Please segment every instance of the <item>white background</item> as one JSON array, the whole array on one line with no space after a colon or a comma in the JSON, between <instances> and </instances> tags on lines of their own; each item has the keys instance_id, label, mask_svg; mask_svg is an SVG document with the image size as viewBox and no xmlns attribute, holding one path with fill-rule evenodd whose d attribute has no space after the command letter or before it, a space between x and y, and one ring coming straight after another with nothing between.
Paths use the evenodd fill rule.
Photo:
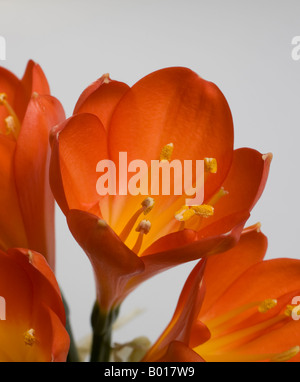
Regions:
<instances>
[{"instance_id":1,"label":"white background","mask_svg":"<svg viewBox=\"0 0 300 382\"><path fill-rule=\"evenodd\" d=\"M203 1L189 0L118 0L82 1L0 0L0 33L7 41L7 60L0 63L21 77L28 59L32 58L40 64L47 75L53 95L59 98L65 109L67 116L71 115L77 98L85 87L104 73L110 73L111 78L133 85L138 79L157 69L170 66L187 66L206 79L216 83L225 95L231 108L235 126L235 147L250 146L264 153L271 151L274 155L270 175L265 192L253 212L248 224L261 221L263 231L269 238L268 258L279 257L300 257L298 242L300 202L299 161L300 62L292 59L292 38L300 34L300 1L262 0L258 1L226 0ZM183 284L193 264L187 264L162 274L145 283L125 301L121 311L122 316L138 308L144 311L132 322L115 333L115 341L123 342L140 335L146 335L154 341L170 319ZM88 260L68 231L64 217L57 208L57 278L70 304L75 336L78 340L90 332L89 315L95 296L93 275Z\"/></svg>"}]
</instances>

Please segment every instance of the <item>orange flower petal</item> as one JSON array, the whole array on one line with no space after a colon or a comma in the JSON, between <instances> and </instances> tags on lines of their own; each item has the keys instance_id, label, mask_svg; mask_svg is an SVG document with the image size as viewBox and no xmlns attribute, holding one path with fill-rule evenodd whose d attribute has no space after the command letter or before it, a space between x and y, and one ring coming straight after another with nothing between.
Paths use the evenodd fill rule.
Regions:
<instances>
[{"instance_id":1,"label":"orange flower petal","mask_svg":"<svg viewBox=\"0 0 300 382\"><path fill-rule=\"evenodd\" d=\"M78 210L70 210L67 216L67 220L69 228L76 240L83 249L89 258L93 267L96 276L98 300L102 309L109 311L113 304L117 304L123 292L125 283L134 275L143 271L144 267L142 262L119 238L107 224L96 216L86 212Z\"/></svg>"},{"instance_id":2,"label":"orange flower petal","mask_svg":"<svg viewBox=\"0 0 300 382\"><path fill-rule=\"evenodd\" d=\"M16 143L0 133L0 205L5 207L0 208L0 248L4 250L14 246L28 247L28 244L25 229L21 212L19 207L17 191L16 192L13 159Z\"/></svg>"},{"instance_id":3,"label":"orange flower petal","mask_svg":"<svg viewBox=\"0 0 300 382\"><path fill-rule=\"evenodd\" d=\"M112 117L108 133L108 143L111 159L117 163L119 152L128 152L128 162L137 159L143 159L149 164L152 159L159 159L161 150L168 143L174 143L173 159L190 160L203 159L207 157L215 157L218 162L218 172L208 179L205 185L205 192L207 197L216 191L226 176L232 160L233 138L233 127L231 113L225 98L217 86L200 78L197 74L186 68L174 67L160 70L150 74L139 81L122 97Z\"/></svg>"},{"instance_id":4,"label":"orange flower petal","mask_svg":"<svg viewBox=\"0 0 300 382\"><path fill-rule=\"evenodd\" d=\"M23 121L21 131L17 141L15 156L15 179L18 195L19 204L21 209L29 247L43 254L52 268L54 269L55 258L54 237L54 200L50 189L48 172L50 157L49 134L50 128L65 119L64 111L58 100L50 96L34 96L29 103Z\"/></svg>"},{"instance_id":5,"label":"orange flower petal","mask_svg":"<svg viewBox=\"0 0 300 382\"><path fill-rule=\"evenodd\" d=\"M233 309L251 302L260 301L270 298L276 298L292 291L300 289L300 261L298 260L281 258L283 259L274 259L260 262L252 266L238 277L226 290L219 298L207 313L205 319L217 316Z\"/></svg>"},{"instance_id":6,"label":"orange flower petal","mask_svg":"<svg viewBox=\"0 0 300 382\"><path fill-rule=\"evenodd\" d=\"M249 215L246 213L228 217L228 221L224 219L222 228L215 232L215 234L208 235L203 238L199 237L194 241L180 247L174 246L179 243L184 243L183 239L188 237L181 231L167 235L160 239L150 247L146 251L142 256L143 261L145 265L145 271L143 274L136 277L137 280L149 278L155 274L182 263L194 260L214 254L225 251L234 246L238 241L242 230ZM160 250L159 252L153 253L151 249ZM226 229L228 226L233 228Z\"/></svg>"},{"instance_id":7,"label":"orange flower petal","mask_svg":"<svg viewBox=\"0 0 300 382\"><path fill-rule=\"evenodd\" d=\"M243 356L248 355L271 354L276 355L287 351L296 346L300 346L300 340L299 321L290 320L288 323L275 330L268 332L260 336L254 340L249 342L243 346L238 348L238 354L243 360ZM300 353L293 357L288 361L295 362L300 362Z\"/></svg>"},{"instance_id":8,"label":"orange flower petal","mask_svg":"<svg viewBox=\"0 0 300 382\"><path fill-rule=\"evenodd\" d=\"M108 126L110 122L111 116L117 104L121 98L126 92L129 88L129 86L122 82L114 81L109 78L108 75L103 75L103 76L86 88L79 98L76 105L74 109L74 114L85 113L90 113L98 116L104 127L107 131Z\"/></svg>"},{"instance_id":9,"label":"orange flower petal","mask_svg":"<svg viewBox=\"0 0 300 382\"><path fill-rule=\"evenodd\" d=\"M190 332L200 310L205 291L202 283L202 279L205 267L205 260L201 260L194 268L187 280L182 291L175 311L172 320L166 329L157 341L151 348L144 360L147 361L154 361L163 357L170 343L175 340L187 344L189 343Z\"/></svg>"},{"instance_id":10,"label":"orange flower petal","mask_svg":"<svg viewBox=\"0 0 300 382\"><path fill-rule=\"evenodd\" d=\"M4 93L6 94L8 99L11 104L15 104L16 100L16 90L20 85L20 81L14 74L2 67L0 67L0 93ZM5 133L6 129L4 120L8 115L8 113L5 107L1 106L0 109L0 131L1 133Z\"/></svg>"},{"instance_id":11,"label":"orange flower petal","mask_svg":"<svg viewBox=\"0 0 300 382\"><path fill-rule=\"evenodd\" d=\"M247 148L242 148L234 151L233 161L232 166L228 175L222 186L229 194L224 196L215 204L215 214L204 222L203 221L203 226L210 224L229 214L246 210L251 211L262 193L266 183L272 158L271 154L265 156L255 150Z\"/></svg>"},{"instance_id":12,"label":"orange flower petal","mask_svg":"<svg viewBox=\"0 0 300 382\"><path fill-rule=\"evenodd\" d=\"M66 215L68 209L80 209L88 211L99 201L100 197L97 193L96 189L96 185L99 175L96 171L96 165L102 159L107 159L108 157L106 142L106 133L99 119L95 116L91 114L79 114L70 118L62 124L52 131L52 153L50 173L50 181L52 190L57 201Z\"/></svg>"},{"instance_id":13,"label":"orange flower petal","mask_svg":"<svg viewBox=\"0 0 300 382\"><path fill-rule=\"evenodd\" d=\"M0 284L1 296L5 299L6 315L6 321L1 321L0 330L0 356L2 361L22 361L26 362L33 361L65 361L68 353L69 341L68 335L64 327L65 314L57 283L53 274L46 262L45 258L40 254L23 249L10 249L7 253L0 251Z\"/></svg>"},{"instance_id":14,"label":"orange flower petal","mask_svg":"<svg viewBox=\"0 0 300 382\"><path fill-rule=\"evenodd\" d=\"M206 361L195 352L186 345L183 343L179 341L172 341L169 345L166 354L161 358L156 361L157 362L204 362Z\"/></svg>"},{"instance_id":15,"label":"orange flower petal","mask_svg":"<svg viewBox=\"0 0 300 382\"><path fill-rule=\"evenodd\" d=\"M65 312L60 292L60 290L53 272L50 268L44 256L32 250L22 249L9 249L7 253L15 262L15 264L19 264L27 274L32 283L36 299L39 307L40 302L44 300L44 304L45 302L59 318L62 323L65 324Z\"/></svg>"},{"instance_id":16,"label":"orange flower petal","mask_svg":"<svg viewBox=\"0 0 300 382\"><path fill-rule=\"evenodd\" d=\"M263 260L267 247L267 238L260 232L255 229L242 233L240 240L237 245L228 251L218 254L218 256L213 256L207 259L207 263L205 271L204 280L206 287L206 293L204 302L201 310L201 314L204 314L215 302L223 293L231 283L241 275L245 271L253 265Z\"/></svg>"}]
</instances>

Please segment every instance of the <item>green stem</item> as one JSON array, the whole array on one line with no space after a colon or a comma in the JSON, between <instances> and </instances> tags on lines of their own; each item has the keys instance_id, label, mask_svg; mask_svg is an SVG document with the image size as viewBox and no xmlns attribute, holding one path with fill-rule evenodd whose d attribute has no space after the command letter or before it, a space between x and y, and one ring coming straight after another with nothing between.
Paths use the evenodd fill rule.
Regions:
<instances>
[{"instance_id":1,"label":"green stem","mask_svg":"<svg viewBox=\"0 0 300 382\"><path fill-rule=\"evenodd\" d=\"M90 362L108 362L110 354L111 349L111 345L112 325L117 317L119 311L119 307L109 312L102 312L97 301L94 306L91 318L91 321L93 329L93 336Z\"/></svg>"},{"instance_id":2,"label":"green stem","mask_svg":"<svg viewBox=\"0 0 300 382\"><path fill-rule=\"evenodd\" d=\"M67 362L79 362L79 357L78 352L74 338L71 326L70 319L70 313L68 305L62 293L61 292L63 303L65 308L66 320L66 329L69 335L70 339L70 345L69 352L67 358Z\"/></svg>"}]
</instances>

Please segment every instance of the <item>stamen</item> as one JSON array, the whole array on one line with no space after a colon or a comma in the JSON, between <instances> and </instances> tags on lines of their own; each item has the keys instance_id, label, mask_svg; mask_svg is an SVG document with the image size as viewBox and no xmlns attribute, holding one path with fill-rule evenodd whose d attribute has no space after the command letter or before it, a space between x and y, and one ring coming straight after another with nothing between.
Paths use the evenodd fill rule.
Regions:
<instances>
[{"instance_id":1,"label":"stamen","mask_svg":"<svg viewBox=\"0 0 300 382\"><path fill-rule=\"evenodd\" d=\"M150 197L148 197L142 201L141 205L142 207L136 211L127 223L122 231L119 236L122 241L125 242L128 237L142 212L146 215L151 211L154 205L154 199Z\"/></svg>"},{"instance_id":2,"label":"stamen","mask_svg":"<svg viewBox=\"0 0 300 382\"><path fill-rule=\"evenodd\" d=\"M17 138L15 134L16 130L16 126L14 118L10 115L11 116L6 117L4 121L5 121L6 129L6 135L13 134L14 137Z\"/></svg>"},{"instance_id":3,"label":"stamen","mask_svg":"<svg viewBox=\"0 0 300 382\"><path fill-rule=\"evenodd\" d=\"M213 215L214 213L214 207L213 207L210 205L202 204L204 205L192 206L191 205L191 209L195 212L195 214L200 216L203 217L207 218Z\"/></svg>"},{"instance_id":4,"label":"stamen","mask_svg":"<svg viewBox=\"0 0 300 382\"><path fill-rule=\"evenodd\" d=\"M195 211L188 206L184 205L180 210L175 213L175 217L178 221L183 222L187 221L188 220L193 216L195 215Z\"/></svg>"},{"instance_id":5,"label":"stamen","mask_svg":"<svg viewBox=\"0 0 300 382\"><path fill-rule=\"evenodd\" d=\"M296 313L299 317L300 313L300 305L287 305L285 310L284 313L286 316L291 317L295 308L296 308Z\"/></svg>"},{"instance_id":6,"label":"stamen","mask_svg":"<svg viewBox=\"0 0 300 382\"><path fill-rule=\"evenodd\" d=\"M277 300L275 299L265 299L258 307L258 311L261 313L265 313L277 305Z\"/></svg>"},{"instance_id":7,"label":"stamen","mask_svg":"<svg viewBox=\"0 0 300 382\"><path fill-rule=\"evenodd\" d=\"M27 254L29 263L32 264L33 256L33 254L31 250L28 250Z\"/></svg>"},{"instance_id":8,"label":"stamen","mask_svg":"<svg viewBox=\"0 0 300 382\"><path fill-rule=\"evenodd\" d=\"M288 361L299 353L300 349L300 347L298 346L294 346L288 350L274 356L270 359L270 362L284 362Z\"/></svg>"},{"instance_id":9,"label":"stamen","mask_svg":"<svg viewBox=\"0 0 300 382\"><path fill-rule=\"evenodd\" d=\"M144 215L146 215L153 209L154 205L154 199L150 197L149 197L144 200L143 201L141 204L144 209Z\"/></svg>"},{"instance_id":10,"label":"stamen","mask_svg":"<svg viewBox=\"0 0 300 382\"><path fill-rule=\"evenodd\" d=\"M7 95L4 93L0 93L0 105L5 105L5 103L7 99Z\"/></svg>"},{"instance_id":11,"label":"stamen","mask_svg":"<svg viewBox=\"0 0 300 382\"><path fill-rule=\"evenodd\" d=\"M144 234L148 234L150 230L151 226L151 222L148 220L142 220L138 225L136 229L136 232L139 232Z\"/></svg>"},{"instance_id":12,"label":"stamen","mask_svg":"<svg viewBox=\"0 0 300 382\"><path fill-rule=\"evenodd\" d=\"M215 193L209 201L208 204L209 202L209 204L214 206L222 197L230 193L227 191L226 191L222 186L219 191Z\"/></svg>"},{"instance_id":13,"label":"stamen","mask_svg":"<svg viewBox=\"0 0 300 382\"><path fill-rule=\"evenodd\" d=\"M294 306L292 305L287 305L285 310L284 313L286 316L290 317L292 314L292 310L293 312Z\"/></svg>"},{"instance_id":14,"label":"stamen","mask_svg":"<svg viewBox=\"0 0 300 382\"><path fill-rule=\"evenodd\" d=\"M144 235L148 234L150 230L151 226L151 225L150 221L146 220L142 220L138 225L136 229L136 232L139 232L139 235L135 244L132 250L134 253L138 254L141 248L143 240Z\"/></svg>"},{"instance_id":15,"label":"stamen","mask_svg":"<svg viewBox=\"0 0 300 382\"><path fill-rule=\"evenodd\" d=\"M20 129L20 123L18 118L16 114L11 106L8 102L7 99L7 95L4 93L0 93L0 106L5 106L9 114L9 115L5 120L6 127L7 131L7 134L11 134L15 137L13 138L17 139Z\"/></svg>"},{"instance_id":16,"label":"stamen","mask_svg":"<svg viewBox=\"0 0 300 382\"><path fill-rule=\"evenodd\" d=\"M212 173L216 173L217 171L217 160L214 158L204 158L204 168L206 172Z\"/></svg>"},{"instance_id":17,"label":"stamen","mask_svg":"<svg viewBox=\"0 0 300 382\"><path fill-rule=\"evenodd\" d=\"M36 342L35 331L35 330L31 328L32 329L27 330L24 334L24 340L25 344L31 346Z\"/></svg>"},{"instance_id":18,"label":"stamen","mask_svg":"<svg viewBox=\"0 0 300 382\"><path fill-rule=\"evenodd\" d=\"M171 158L173 151L174 147L173 143L170 143L166 145L162 148L160 155L160 161L169 161Z\"/></svg>"}]
</instances>

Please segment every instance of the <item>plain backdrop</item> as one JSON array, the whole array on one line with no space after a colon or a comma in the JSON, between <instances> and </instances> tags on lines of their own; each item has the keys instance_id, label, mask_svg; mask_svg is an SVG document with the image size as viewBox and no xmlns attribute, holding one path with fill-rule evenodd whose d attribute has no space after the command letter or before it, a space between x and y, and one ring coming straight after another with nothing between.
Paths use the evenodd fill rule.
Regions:
<instances>
[{"instance_id":1,"label":"plain backdrop","mask_svg":"<svg viewBox=\"0 0 300 382\"><path fill-rule=\"evenodd\" d=\"M299 258L299 215L300 211L299 164L300 61L293 60L291 40L300 34L300 0L258 0L251 1L235 0L149 0L86 0L82 1L0 0L0 35L6 39L7 49L7 60L0 63L21 77L28 59L32 58L41 65L49 81L52 92L62 103L69 117L77 99L84 88L104 73L110 73L111 78L133 85L138 80L152 71L169 66L185 66L197 72L200 76L217 84L228 100L233 116L235 128L235 147L249 146L265 153L270 152L274 154L270 175L264 194L253 211L249 223L261 222L263 231L269 238L267 258L284 257ZM138 309L141 313L114 334L114 341L124 342L141 335L147 335L153 342L171 318L181 289L186 278L195 262L181 266L155 277L138 288L124 303L121 310L122 318ZM71 319L77 341L90 333L90 313L95 297L93 274L88 260L69 232L63 215L57 207L57 277L71 308Z\"/></svg>"}]
</instances>

